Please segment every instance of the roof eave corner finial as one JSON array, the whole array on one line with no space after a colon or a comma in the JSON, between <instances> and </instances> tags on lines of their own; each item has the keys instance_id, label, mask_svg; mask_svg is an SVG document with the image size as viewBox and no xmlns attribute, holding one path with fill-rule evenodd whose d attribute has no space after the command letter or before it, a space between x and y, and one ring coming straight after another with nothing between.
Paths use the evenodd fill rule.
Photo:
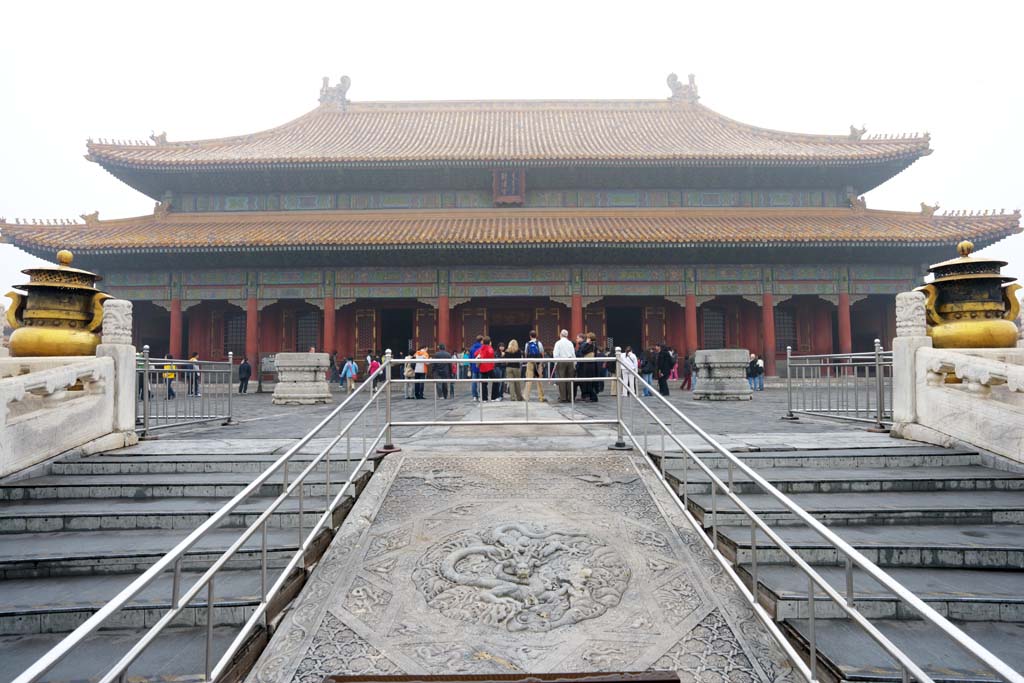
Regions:
<instances>
[{"instance_id":1,"label":"roof eave corner finial","mask_svg":"<svg viewBox=\"0 0 1024 683\"><path fill-rule=\"evenodd\" d=\"M350 102L347 98L347 92L351 84L351 79L346 75L342 75L336 86L330 86L329 77L323 77L319 101L321 105L333 105L343 109Z\"/></svg>"},{"instance_id":2,"label":"roof eave corner finial","mask_svg":"<svg viewBox=\"0 0 1024 683\"><path fill-rule=\"evenodd\" d=\"M688 82L685 86L675 73L670 73L666 81L671 91L670 100L694 103L699 100L699 95L695 80L695 74L688 74Z\"/></svg>"}]
</instances>

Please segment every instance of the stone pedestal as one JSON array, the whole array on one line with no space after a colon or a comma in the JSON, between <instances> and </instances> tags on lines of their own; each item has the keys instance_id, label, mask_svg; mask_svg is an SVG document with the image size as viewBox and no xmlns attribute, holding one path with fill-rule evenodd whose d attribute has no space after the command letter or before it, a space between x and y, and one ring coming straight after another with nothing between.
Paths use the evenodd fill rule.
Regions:
<instances>
[{"instance_id":1,"label":"stone pedestal","mask_svg":"<svg viewBox=\"0 0 1024 683\"><path fill-rule=\"evenodd\" d=\"M695 357L698 374L697 388L693 392L693 399L698 400L752 400L752 392L745 374L750 358L749 351L742 349L715 349L709 350L697 351Z\"/></svg>"},{"instance_id":2,"label":"stone pedestal","mask_svg":"<svg viewBox=\"0 0 1024 683\"><path fill-rule=\"evenodd\" d=\"M279 405L329 403L332 399L326 375L329 364L329 356L325 353L277 353L275 357L275 365L278 376L277 384L273 393L273 403Z\"/></svg>"}]
</instances>

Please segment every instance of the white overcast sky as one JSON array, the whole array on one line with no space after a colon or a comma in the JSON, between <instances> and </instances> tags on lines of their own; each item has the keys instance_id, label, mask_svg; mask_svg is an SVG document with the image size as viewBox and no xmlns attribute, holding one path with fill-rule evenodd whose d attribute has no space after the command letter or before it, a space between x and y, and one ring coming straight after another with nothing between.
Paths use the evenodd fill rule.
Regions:
<instances>
[{"instance_id":1,"label":"white overcast sky","mask_svg":"<svg viewBox=\"0 0 1024 683\"><path fill-rule=\"evenodd\" d=\"M702 103L726 115L756 125L809 133L847 133L849 124L866 125L870 133L930 131L935 152L867 196L869 208L917 210L921 201L939 202L944 209L1011 209L1023 207L1024 101L1020 47L1024 4L1017 2L669 2L482 2L173 2L7 2L0 39L0 217L73 217L99 209L102 219L151 213L153 202L83 159L86 137L143 138L165 130L171 141L246 133L285 123L316 106L321 76L350 75L352 100L535 98L667 98L666 74L696 74ZM36 260L8 245L0 245L0 288L22 280L18 271ZM984 251L1011 261L1008 273L1024 278L1024 235L1017 235Z\"/></svg>"}]
</instances>

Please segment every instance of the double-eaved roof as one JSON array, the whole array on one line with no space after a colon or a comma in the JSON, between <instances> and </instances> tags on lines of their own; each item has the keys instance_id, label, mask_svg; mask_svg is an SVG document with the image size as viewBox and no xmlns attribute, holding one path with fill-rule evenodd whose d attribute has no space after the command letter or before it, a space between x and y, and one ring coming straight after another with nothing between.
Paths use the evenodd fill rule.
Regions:
<instances>
[{"instance_id":1,"label":"double-eaved roof","mask_svg":"<svg viewBox=\"0 0 1024 683\"><path fill-rule=\"evenodd\" d=\"M784 132L743 124L717 113L693 100L520 101L325 102L309 113L279 127L247 135L196 141L168 142L160 135L153 144L89 142L88 158L101 164L166 170L220 167L255 167L288 164L350 165L493 164L539 165L584 162L615 164L850 164L912 159L930 153L928 134L864 139L861 130L845 135L815 135Z\"/></svg>"}]
</instances>

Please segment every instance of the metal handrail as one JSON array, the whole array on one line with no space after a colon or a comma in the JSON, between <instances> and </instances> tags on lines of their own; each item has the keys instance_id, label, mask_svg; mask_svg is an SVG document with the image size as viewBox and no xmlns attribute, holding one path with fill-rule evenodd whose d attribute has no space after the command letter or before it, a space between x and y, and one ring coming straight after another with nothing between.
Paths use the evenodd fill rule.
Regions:
<instances>
[{"instance_id":1,"label":"metal handrail","mask_svg":"<svg viewBox=\"0 0 1024 683\"><path fill-rule=\"evenodd\" d=\"M813 629L816 593L819 588L830 598L903 668L904 679L910 674L923 683L934 683L930 677L871 623L855 606L853 584L853 565L857 566L911 607L926 621L938 628L969 654L1011 683L1024 683L1024 677L953 624L794 502L708 434L662 396L634 370L618 362L619 376L632 375L638 386L649 389L657 400L719 454L729 460L728 483L724 482L694 451L682 442L639 396L630 382L620 382L627 393L682 450L685 457L677 458L661 452L661 469L654 465L645 446L640 445L630 428L622 423L635 447L643 453L648 464L679 507L696 527L700 527L687 508L687 495L684 469L683 501L680 501L664 473L665 459L691 459L708 477L712 486L712 531L710 539L703 535L705 543L750 604L754 611L808 680L814 680L816 653ZM756 538L758 528L779 547L809 579L808 599L810 667L797 657L785 637L758 602ZM736 468L801 521L816 532L846 558L846 598L841 595L733 491L734 472ZM718 550L716 492L718 488L751 522L751 590L747 588L728 560Z\"/></svg>"},{"instance_id":2,"label":"metal handrail","mask_svg":"<svg viewBox=\"0 0 1024 683\"><path fill-rule=\"evenodd\" d=\"M366 378L357 389L257 477L105 605L20 674L12 683L31 683L36 682L164 572L174 567L171 607L101 679L100 683L126 680L128 668L148 646L203 589L207 588L206 680L216 680L230 664L232 658L255 627L313 541L329 521L333 513L377 446L391 428L386 424L382 425L368 447L364 445L362 455L338 494L331 499L310 533L304 536L304 485L306 477L325 459L327 468L327 494L330 498L330 451L345 437L350 436L352 428L389 386L386 381L376 390L372 385L388 365L387 360L378 370ZM262 533L261 558L261 603L243 626L241 631L214 666L212 660L213 610L215 606L214 577L258 530ZM283 473L286 489L256 518L183 595L180 590L182 560L190 549L279 471ZM266 587L267 561L267 520L296 489L299 494L299 546L271 588ZM289 483L288 464L305 446L347 408L364 389L369 393L366 402L340 430L338 435Z\"/></svg>"}]
</instances>

